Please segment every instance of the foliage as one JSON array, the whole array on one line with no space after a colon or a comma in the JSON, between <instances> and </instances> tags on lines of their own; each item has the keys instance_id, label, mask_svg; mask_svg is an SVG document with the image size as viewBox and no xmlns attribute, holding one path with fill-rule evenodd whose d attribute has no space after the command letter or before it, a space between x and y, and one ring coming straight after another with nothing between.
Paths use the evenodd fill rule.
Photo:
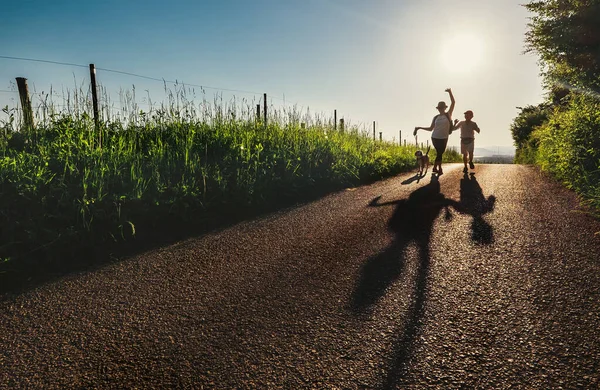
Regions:
<instances>
[{"instance_id":1,"label":"foliage","mask_svg":"<svg viewBox=\"0 0 600 390\"><path fill-rule=\"evenodd\" d=\"M535 128L547 121L548 115L548 106L544 104L534 106L530 105L523 108L519 108L520 112L511 125L511 131L514 140L518 148L519 147L528 140L531 133Z\"/></svg>"},{"instance_id":2,"label":"foliage","mask_svg":"<svg viewBox=\"0 0 600 390\"><path fill-rule=\"evenodd\" d=\"M533 13L526 37L526 51L538 53L546 90L550 91L547 102L538 106L529 106L522 110L514 121L511 129L517 148L517 162L537 163L579 194L600 213L600 92L600 16L600 0L544 0L531 2L524 6Z\"/></svg>"},{"instance_id":3,"label":"foliage","mask_svg":"<svg viewBox=\"0 0 600 390\"><path fill-rule=\"evenodd\" d=\"M535 106L530 105L520 109L518 116L514 119L510 129L516 146L516 151L515 162L525 164L531 164L535 162L535 151L537 148L537 140L530 137L531 133L538 127L548 120L549 108L545 103Z\"/></svg>"},{"instance_id":4,"label":"foliage","mask_svg":"<svg viewBox=\"0 0 600 390\"><path fill-rule=\"evenodd\" d=\"M533 13L526 37L527 51L537 53L544 67L547 85L551 86L557 83L575 87L597 89L600 85L600 0L546 0L542 1L533 1L524 6Z\"/></svg>"},{"instance_id":5,"label":"foliage","mask_svg":"<svg viewBox=\"0 0 600 390\"><path fill-rule=\"evenodd\" d=\"M547 123L537 129L534 134L534 138L538 140L539 144L537 156L537 162L543 169L552 173L568 187L583 195L586 200L600 210L600 102L588 96L581 95L575 97L564 110L555 110Z\"/></svg>"},{"instance_id":6,"label":"foliage","mask_svg":"<svg viewBox=\"0 0 600 390\"><path fill-rule=\"evenodd\" d=\"M128 124L118 120L102 122L99 131L95 129L94 122L87 113L50 114L34 129L14 130L14 116L0 124L4 137L0 147L0 182L2 186L0 213L1 236L0 259L17 259L44 254L55 257L59 247L74 251L78 248L128 240L160 225L187 223L209 213L247 209L301 198L315 192L331 191L396 174L415 167L414 147L401 147L388 142L376 142L352 126L343 131L335 131L327 123L315 119L311 126L301 126L299 113L272 111L268 125L223 106L203 106L200 116L191 106L136 113Z\"/></svg>"}]
</instances>

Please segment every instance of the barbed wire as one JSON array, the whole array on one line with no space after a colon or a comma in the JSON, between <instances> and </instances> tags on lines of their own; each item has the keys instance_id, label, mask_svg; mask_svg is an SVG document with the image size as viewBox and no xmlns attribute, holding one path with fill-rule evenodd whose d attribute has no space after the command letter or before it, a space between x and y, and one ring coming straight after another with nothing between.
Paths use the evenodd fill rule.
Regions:
<instances>
[{"instance_id":1,"label":"barbed wire","mask_svg":"<svg viewBox=\"0 0 600 390\"><path fill-rule=\"evenodd\" d=\"M78 67L83 67L87 68L89 66L78 64L70 63L54 61L41 59L36 59L19 57L5 56L1 56L0 54L0 58L5 59L16 60L34 62L47 63L60 65Z\"/></svg>"},{"instance_id":2,"label":"barbed wire","mask_svg":"<svg viewBox=\"0 0 600 390\"><path fill-rule=\"evenodd\" d=\"M112 73L126 75L159 82L200 88L205 89L210 89L219 91L234 92L256 95L262 95L264 92L259 92L217 87L188 83L177 80L167 80L163 78L159 78L137 74L136 73L100 67L96 67L96 70ZM0 59L16 60L20 61L44 63L66 66L89 68L89 65L85 65L41 59L7 56L0 55ZM279 98L275 96L267 94L270 98L283 101L285 102L285 99Z\"/></svg>"}]
</instances>

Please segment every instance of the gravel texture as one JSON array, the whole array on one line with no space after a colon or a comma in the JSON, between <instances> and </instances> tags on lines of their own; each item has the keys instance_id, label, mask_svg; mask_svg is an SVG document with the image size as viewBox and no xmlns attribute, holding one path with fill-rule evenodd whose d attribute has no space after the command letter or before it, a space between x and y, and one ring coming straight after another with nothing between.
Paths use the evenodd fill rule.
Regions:
<instances>
[{"instance_id":1,"label":"gravel texture","mask_svg":"<svg viewBox=\"0 0 600 390\"><path fill-rule=\"evenodd\" d=\"M409 173L371 185L335 193L318 201L117 262L95 270L71 275L17 295L4 294L0 301L0 388L275 388L296 389L479 388L568 389L600 387L600 223L578 209L577 198L532 167L513 165L477 165L475 175L463 176L461 164L445 166L445 173L437 182L429 175L418 181Z\"/></svg>"}]
</instances>

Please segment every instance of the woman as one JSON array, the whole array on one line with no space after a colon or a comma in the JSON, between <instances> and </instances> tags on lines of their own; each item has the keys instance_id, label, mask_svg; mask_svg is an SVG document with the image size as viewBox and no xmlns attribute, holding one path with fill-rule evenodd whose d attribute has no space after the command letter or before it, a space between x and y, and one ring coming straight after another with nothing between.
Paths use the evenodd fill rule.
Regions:
<instances>
[{"instance_id":1,"label":"woman","mask_svg":"<svg viewBox=\"0 0 600 390\"><path fill-rule=\"evenodd\" d=\"M442 163L442 157L447 145L449 135L453 126L451 117L455 106L455 101L451 89L449 88L444 91L448 92L451 100L451 105L447 113L446 111L447 107L445 101L440 101L437 106L439 113L438 115L434 116L430 127L415 127L413 135L416 135L419 129L430 131L432 131L432 143L436 151L436 158L434 163L433 172L439 175L443 174L441 163Z\"/></svg>"}]
</instances>

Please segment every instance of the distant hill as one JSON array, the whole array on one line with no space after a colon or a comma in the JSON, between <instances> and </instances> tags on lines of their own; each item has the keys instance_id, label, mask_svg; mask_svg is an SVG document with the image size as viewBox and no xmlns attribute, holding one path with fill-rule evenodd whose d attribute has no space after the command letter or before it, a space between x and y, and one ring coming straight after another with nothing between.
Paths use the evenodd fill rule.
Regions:
<instances>
[{"instance_id":1,"label":"distant hill","mask_svg":"<svg viewBox=\"0 0 600 390\"><path fill-rule=\"evenodd\" d=\"M480 163L491 164L510 164L514 163L514 156L502 155L495 155L491 156L488 156L474 157L474 162Z\"/></svg>"},{"instance_id":2,"label":"distant hill","mask_svg":"<svg viewBox=\"0 0 600 390\"><path fill-rule=\"evenodd\" d=\"M505 146L487 146L477 147L476 145L474 152L474 161L478 163L505 164L510 164L514 163L515 151L515 147ZM454 146L453 145L452 149L460 153L460 147Z\"/></svg>"},{"instance_id":3,"label":"distant hill","mask_svg":"<svg viewBox=\"0 0 600 390\"><path fill-rule=\"evenodd\" d=\"M506 146L489 146L479 147L475 146L474 155L477 157L505 156L514 157L515 153L515 148Z\"/></svg>"},{"instance_id":4,"label":"distant hill","mask_svg":"<svg viewBox=\"0 0 600 390\"><path fill-rule=\"evenodd\" d=\"M510 164L514 163L515 149L514 147L506 146L497 146L489 146L475 147L474 154L474 161L478 163L505 164ZM460 147L454 146L453 145L452 149L460 153Z\"/></svg>"}]
</instances>

